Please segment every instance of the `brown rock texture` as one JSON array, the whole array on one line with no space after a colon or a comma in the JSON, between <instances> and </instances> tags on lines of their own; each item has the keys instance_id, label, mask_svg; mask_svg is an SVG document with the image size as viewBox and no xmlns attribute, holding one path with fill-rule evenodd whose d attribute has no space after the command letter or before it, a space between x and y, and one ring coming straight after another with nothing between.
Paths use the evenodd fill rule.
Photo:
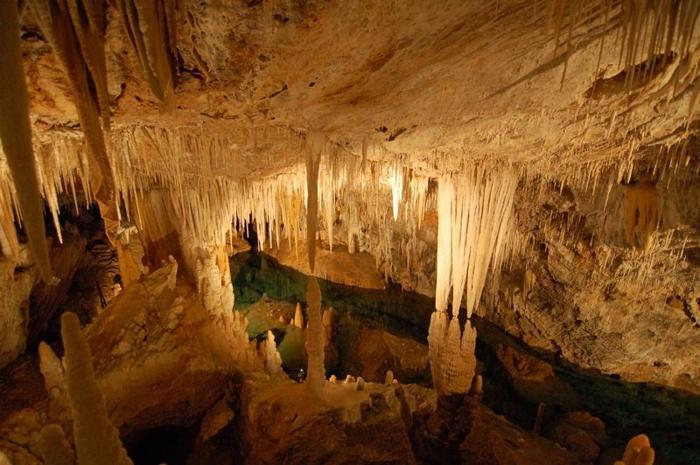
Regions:
<instances>
[{"instance_id":1,"label":"brown rock texture","mask_svg":"<svg viewBox=\"0 0 700 465\"><path fill-rule=\"evenodd\" d=\"M347 372L356 376L362 376L366 381L383 383L387 371L392 370L396 379L402 382L411 382L429 379L430 370L428 360L428 347L411 339L399 337L385 331L362 328L353 340L345 355L343 362Z\"/></svg>"},{"instance_id":2,"label":"brown rock texture","mask_svg":"<svg viewBox=\"0 0 700 465\"><path fill-rule=\"evenodd\" d=\"M190 425L223 395L231 366L219 358L215 344L224 343L225 338L216 339L210 336L215 333L206 311L186 287L176 287L177 264L171 263L130 286L117 296L87 331L95 362L95 372L107 403L111 421L125 434L165 424Z\"/></svg>"},{"instance_id":3,"label":"brown rock texture","mask_svg":"<svg viewBox=\"0 0 700 465\"><path fill-rule=\"evenodd\" d=\"M576 463L576 458L568 452L550 441L513 425L487 408L471 397L460 395L442 396L438 399L436 409L419 422L416 428L415 436L417 457L429 464L500 465L552 464L569 465Z\"/></svg>"},{"instance_id":4,"label":"brown rock texture","mask_svg":"<svg viewBox=\"0 0 700 465\"><path fill-rule=\"evenodd\" d=\"M383 275L377 271L374 257L367 253L349 253L346 247L341 244L335 244L332 252L326 247L318 245L316 249L315 264L313 275L336 283L368 289L384 289L386 284ZM306 274L310 274L305 241L301 241L297 250L283 242L277 247L265 251L274 258L281 264L293 268Z\"/></svg>"},{"instance_id":5,"label":"brown rock texture","mask_svg":"<svg viewBox=\"0 0 700 465\"><path fill-rule=\"evenodd\" d=\"M592 463L596 463L602 448L605 444L606 438L605 426L601 420L584 411L577 411L566 414L559 424L555 426L553 438L557 443L563 446L578 458L579 462L585 464Z\"/></svg>"},{"instance_id":6,"label":"brown rock texture","mask_svg":"<svg viewBox=\"0 0 700 465\"><path fill-rule=\"evenodd\" d=\"M416 463L409 439L410 422L418 402L429 402L430 396L428 391L417 387L387 386L367 383L364 390L355 390L354 385L325 383L323 398L317 399L307 387L289 382L282 384L258 383L246 385L244 398L249 399L243 405L245 418L242 419L243 439L246 456L244 464L372 464L377 463L410 465Z\"/></svg>"}]
</instances>

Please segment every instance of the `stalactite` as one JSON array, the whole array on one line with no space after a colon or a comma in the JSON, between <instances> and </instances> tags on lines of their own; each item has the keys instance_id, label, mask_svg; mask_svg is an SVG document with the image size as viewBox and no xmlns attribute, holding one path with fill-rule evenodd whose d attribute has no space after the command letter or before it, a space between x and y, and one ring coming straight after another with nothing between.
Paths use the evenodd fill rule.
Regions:
<instances>
[{"instance_id":1,"label":"stalactite","mask_svg":"<svg viewBox=\"0 0 700 465\"><path fill-rule=\"evenodd\" d=\"M316 236L318 217L318 173L321 156L325 143L325 138L324 134L318 131L312 131L308 136L306 155L307 197L307 239L309 269L313 272L315 267Z\"/></svg>"},{"instance_id":2,"label":"stalactite","mask_svg":"<svg viewBox=\"0 0 700 465\"><path fill-rule=\"evenodd\" d=\"M0 6L0 21L3 25L0 29L0 91L0 138L13 180L17 195L17 199L22 212L31 250L42 279L50 283L53 279L45 235L43 211L33 153L27 89L23 71L17 6L15 2L7 1ZM14 236L14 230L5 234Z\"/></svg>"},{"instance_id":3,"label":"stalactite","mask_svg":"<svg viewBox=\"0 0 700 465\"><path fill-rule=\"evenodd\" d=\"M418 176L414 174L410 177L409 186L410 204L411 212L411 217L415 222L414 234L421 228L425 213L425 209L429 184L429 178L424 176Z\"/></svg>"},{"instance_id":4,"label":"stalactite","mask_svg":"<svg viewBox=\"0 0 700 465\"><path fill-rule=\"evenodd\" d=\"M100 110L106 128L109 124L108 96L106 92L106 73L103 68L104 58L103 41L93 35L99 35L104 21L101 9L96 5L86 5L80 0L27 0L40 27L58 58L71 85L73 101L77 110L82 131L89 150L91 167L90 168L92 189L98 202L108 238L114 240L119 226L120 216L115 195L112 167L108 154L100 121ZM75 14L70 14L68 1L75 7Z\"/></svg>"},{"instance_id":5,"label":"stalactite","mask_svg":"<svg viewBox=\"0 0 700 465\"><path fill-rule=\"evenodd\" d=\"M92 358L89 345L81 329L77 315L67 311L61 318L61 331L65 354L64 362L67 390L73 414L74 423L73 427L78 465L94 465L106 463L117 465L133 465L121 443L118 430L110 423L105 403L94 373Z\"/></svg>"},{"instance_id":6,"label":"stalactite","mask_svg":"<svg viewBox=\"0 0 700 465\"><path fill-rule=\"evenodd\" d=\"M110 105L107 87L107 75L104 45L105 39L105 4L99 1L67 0L68 11L73 24L75 33L79 43L85 63L96 88L97 103L105 129L110 129Z\"/></svg>"},{"instance_id":7,"label":"stalactite","mask_svg":"<svg viewBox=\"0 0 700 465\"><path fill-rule=\"evenodd\" d=\"M474 166L461 175L441 178L438 193L438 236L436 302L436 309L441 310L446 308L450 289L452 289L452 316L458 315L466 283L467 299L467 316L471 315L478 305L485 282L487 273L490 267L498 271L502 262L505 239L510 229L512 206L517 178L506 171L498 173L482 166Z\"/></svg>"},{"instance_id":8,"label":"stalactite","mask_svg":"<svg viewBox=\"0 0 700 465\"><path fill-rule=\"evenodd\" d=\"M145 77L154 95L170 110L174 109L174 53L176 13L175 0L113 0L120 11L122 22L141 65Z\"/></svg>"},{"instance_id":9,"label":"stalactite","mask_svg":"<svg viewBox=\"0 0 700 465\"><path fill-rule=\"evenodd\" d=\"M391 168L390 175L390 183L392 195L392 209L394 221L398 221L399 209L402 200L404 179L403 170L401 166L395 163Z\"/></svg>"},{"instance_id":10,"label":"stalactite","mask_svg":"<svg viewBox=\"0 0 700 465\"><path fill-rule=\"evenodd\" d=\"M440 178L438 190L438 222L437 255L436 286L435 294L436 310L443 312L447 311L447 307L451 285L452 261L452 207L455 195L455 191L452 179L448 176Z\"/></svg>"},{"instance_id":11,"label":"stalactite","mask_svg":"<svg viewBox=\"0 0 700 465\"><path fill-rule=\"evenodd\" d=\"M624 0L618 3L607 0L598 0L587 5L591 14L581 14L582 3L560 0L548 0L545 24L548 31L554 31L555 43L555 53L560 45L561 28L568 21L569 30L565 45L567 49L567 59L572 46L572 31L578 27L587 26L591 18L602 17L604 26L610 18L619 17L620 23L618 30L620 41L620 65L626 70L625 79L625 87L630 90L653 75L656 67L663 67L674 50L683 59L689 54L691 41L697 20L700 15L700 3L694 0L666 0L652 1ZM638 63L645 63L644 67L639 67Z\"/></svg>"},{"instance_id":12,"label":"stalactite","mask_svg":"<svg viewBox=\"0 0 700 465\"><path fill-rule=\"evenodd\" d=\"M34 143L34 156L39 185L55 225L59 242L62 242L61 229L58 221L59 213L59 200L58 193L71 193L76 213L79 209L77 194L79 181L85 200L85 207L88 208L92 201L91 189L88 182L89 176L89 171L86 152L82 147L82 142L79 138L72 135L63 135L60 131L55 132L59 135L48 142ZM14 217L21 223L21 211L17 209L16 194L4 151L0 147L0 243L4 255L15 256L18 252L18 244L15 232Z\"/></svg>"},{"instance_id":13,"label":"stalactite","mask_svg":"<svg viewBox=\"0 0 700 465\"><path fill-rule=\"evenodd\" d=\"M626 235L626 239L628 244L638 249L649 250L651 234L657 229L660 221L660 212L659 197L654 183L647 177L641 179L636 183L625 186L624 211Z\"/></svg>"},{"instance_id":14,"label":"stalactite","mask_svg":"<svg viewBox=\"0 0 700 465\"><path fill-rule=\"evenodd\" d=\"M100 69L98 62L105 57L98 59L92 55L105 52L93 43L85 43L86 49L91 51L90 56L83 55L78 35L83 33L88 41L90 34L98 32L92 29L94 24L72 23L66 0L27 0L42 31L47 38L62 65L71 85L73 97L87 145L91 155L91 169L93 188L97 198L104 204L104 215L110 210L109 206L114 202L114 184L111 167L100 122L99 100L93 89L106 88L106 82L99 84L100 79L106 79L106 75L92 74L91 66L86 62L93 62L92 69ZM89 11L97 11L89 7ZM93 27L99 27L99 23Z\"/></svg>"},{"instance_id":15,"label":"stalactite","mask_svg":"<svg viewBox=\"0 0 700 465\"><path fill-rule=\"evenodd\" d=\"M438 194L438 240L436 282L436 309L431 318L428 337L430 362L434 385L439 392L466 392L471 385L475 367L474 351L476 334L469 320L462 331L459 322L459 312L466 283L468 319L479 304L489 268L498 273L502 265L506 239L510 231L512 207L517 178L508 171L482 165L475 165L466 169L464 173L442 176L439 181ZM446 310L450 289L452 290L452 314L448 316Z\"/></svg>"}]
</instances>

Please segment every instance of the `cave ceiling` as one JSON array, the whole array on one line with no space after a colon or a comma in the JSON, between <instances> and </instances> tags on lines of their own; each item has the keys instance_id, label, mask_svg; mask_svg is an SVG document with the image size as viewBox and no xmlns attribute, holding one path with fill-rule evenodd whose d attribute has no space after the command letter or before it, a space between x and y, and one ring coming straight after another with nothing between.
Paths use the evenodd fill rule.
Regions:
<instances>
[{"instance_id":1,"label":"cave ceiling","mask_svg":"<svg viewBox=\"0 0 700 465\"><path fill-rule=\"evenodd\" d=\"M490 159L558 171L586 162L627 156L632 149L676 142L687 134L694 88L686 82L697 50L691 50L684 60L675 53L631 85L626 80L625 17L617 2L591 2L583 7L568 5L558 23L552 2L506 0L495 2L471 1L256 1L221 0L177 2L175 110L167 112L149 89L114 8L108 8L105 47L113 129L117 142L120 129L146 126L187 131L205 138L226 137L229 142L229 177L263 176L288 167L298 160L278 134L323 130L329 140L351 153L378 159L405 158L412 167L432 173L473 160ZM79 133L78 120L65 74L27 6L22 12L23 50L31 101L31 114L36 138L49 142L56 134Z\"/></svg>"}]
</instances>

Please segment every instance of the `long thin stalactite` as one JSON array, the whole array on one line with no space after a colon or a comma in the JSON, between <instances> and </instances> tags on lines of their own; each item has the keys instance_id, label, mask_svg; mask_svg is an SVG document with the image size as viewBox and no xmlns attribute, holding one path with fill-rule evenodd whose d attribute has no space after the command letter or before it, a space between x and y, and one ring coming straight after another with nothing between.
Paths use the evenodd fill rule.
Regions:
<instances>
[{"instance_id":1,"label":"long thin stalactite","mask_svg":"<svg viewBox=\"0 0 700 465\"><path fill-rule=\"evenodd\" d=\"M38 268L43 279L48 282L52 281L52 274L45 234L43 214L43 204L40 193L33 153L28 94L23 69L20 45L20 34L17 5L14 1L0 2L0 78L0 138L14 182L16 192L31 250Z\"/></svg>"}]
</instances>

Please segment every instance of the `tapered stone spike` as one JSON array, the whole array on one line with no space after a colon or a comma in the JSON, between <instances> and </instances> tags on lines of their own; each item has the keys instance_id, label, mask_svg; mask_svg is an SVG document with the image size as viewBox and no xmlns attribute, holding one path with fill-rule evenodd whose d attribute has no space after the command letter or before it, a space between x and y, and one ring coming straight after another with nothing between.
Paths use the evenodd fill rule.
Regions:
<instances>
[{"instance_id":1,"label":"tapered stone spike","mask_svg":"<svg viewBox=\"0 0 700 465\"><path fill-rule=\"evenodd\" d=\"M647 176L636 183L625 187L624 207L626 238L629 245L641 250L648 250L650 245L651 235L658 228L660 221L660 199L655 186Z\"/></svg>"},{"instance_id":2,"label":"tapered stone spike","mask_svg":"<svg viewBox=\"0 0 700 465\"><path fill-rule=\"evenodd\" d=\"M305 345L308 356L308 374L306 383L318 397L322 394L323 387L326 380L325 374L324 357L324 329L322 324L321 309L321 294L317 279L313 276L308 278L307 290L308 316L309 320L306 332L306 340Z\"/></svg>"},{"instance_id":3,"label":"tapered stone spike","mask_svg":"<svg viewBox=\"0 0 700 465\"><path fill-rule=\"evenodd\" d=\"M476 333L469 320L462 331L459 326L459 313L466 284L466 307L468 319L479 304L489 269L500 270L505 248L506 238L510 235L513 200L518 178L508 170L491 170L482 165L476 164L462 173L440 178L438 194L438 240L435 303L436 311L431 318L428 337L429 345L429 355L434 387L441 393L466 393L471 384L476 364L474 353ZM452 311L449 319L446 310L450 289L452 293Z\"/></svg>"},{"instance_id":4,"label":"tapered stone spike","mask_svg":"<svg viewBox=\"0 0 700 465\"><path fill-rule=\"evenodd\" d=\"M40 431L38 445L39 451L46 465L75 465L75 459L68 443L67 443L63 429L58 424L50 424L43 427Z\"/></svg>"},{"instance_id":5,"label":"tapered stone spike","mask_svg":"<svg viewBox=\"0 0 700 465\"><path fill-rule=\"evenodd\" d=\"M295 314L293 320L293 325L299 328L304 328L304 318L300 303L297 303L295 309Z\"/></svg>"},{"instance_id":6,"label":"tapered stone spike","mask_svg":"<svg viewBox=\"0 0 700 465\"><path fill-rule=\"evenodd\" d=\"M307 222L306 220L307 234L308 262L311 273L314 273L318 216L318 175L321 156L325 143L325 135L319 131L311 131L308 135L306 157L307 187Z\"/></svg>"},{"instance_id":7,"label":"tapered stone spike","mask_svg":"<svg viewBox=\"0 0 700 465\"><path fill-rule=\"evenodd\" d=\"M470 388L469 395L480 400L483 395L483 377L477 373L474 377Z\"/></svg>"},{"instance_id":8,"label":"tapered stone spike","mask_svg":"<svg viewBox=\"0 0 700 465\"><path fill-rule=\"evenodd\" d=\"M95 465L105 463L117 465L133 465L121 443L118 430L112 425L109 419L104 399L94 374L91 350L81 329L77 315L67 311L61 318L61 333L65 351L64 360L66 385L72 411L75 443L78 463L82 465Z\"/></svg>"},{"instance_id":9,"label":"tapered stone spike","mask_svg":"<svg viewBox=\"0 0 700 465\"><path fill-rule=\"evenodd\" d=\"M0 2L0 82L0 139L12 176L17 195L17 199L22 212L31 250L42 278L46 283L54 282L45 236L45 229L43 215L43 204L40 193L32 146L32 136L29 115L29 99L23 70L17 2L12 1Z\"/></svg>"},{"instance_id":10,"label":"tapered stone spike","mask_svg":"<svg viewBox=\"0 0 700 465\"><path fill-rule=\"evenodd\" d=\"M282 361L275 342L275 338L272 331L268 330L264 348L265 354L265 368L268 373L274 375L282 372Z\"/></svg>"},{"instance_id":11,"label":"tapered stone spike","mask_svg":"<svg viewBox=\"0 0 700 465\"><path fill-rule=\"evenodd\" d=\"M625 464L630 465L635 465L637 456L638 456L640 450L646 447L651 447L650 441L647 435L643 434L638 434L640 435L635 436L628 441L622 460Z\"/></svg>"},{"instance_id":12,"label":"tapered stone spike","mask_svg":"<svg viewBox=\"0 0 700 465\"><path fill-rule=\"evenodd\" d=\"M650 447L642 447L637 455L634 465L653 465L655 460L655 451Z\"/></svg>"},{"instance_id":13,"label":"tapered stone spike","mask_svg":"<svg viewBox=\"0 0 700 465\"><path fill-rule=\"evenodd\" d=\"M165 109L170 110L174 109L174 80L173 73L175 21L176 12L174 2L165 1L162 6L156 2L148 1L123 0L117 2L121 15L123 25L139 60L145 77L153 93L163 104Z\"/></svg>"},{"instance_id":14,"label":"tapered stone spike","mask_svg":"<svg viewBox=\"0 0 700 465\"><path fill-rule=\"evenodd\" d=\"M394 378L394 374L392 370L388 370L385 375L385 384L387 385L389 385L393 384Z\"/></svg>"}]
</instances>

